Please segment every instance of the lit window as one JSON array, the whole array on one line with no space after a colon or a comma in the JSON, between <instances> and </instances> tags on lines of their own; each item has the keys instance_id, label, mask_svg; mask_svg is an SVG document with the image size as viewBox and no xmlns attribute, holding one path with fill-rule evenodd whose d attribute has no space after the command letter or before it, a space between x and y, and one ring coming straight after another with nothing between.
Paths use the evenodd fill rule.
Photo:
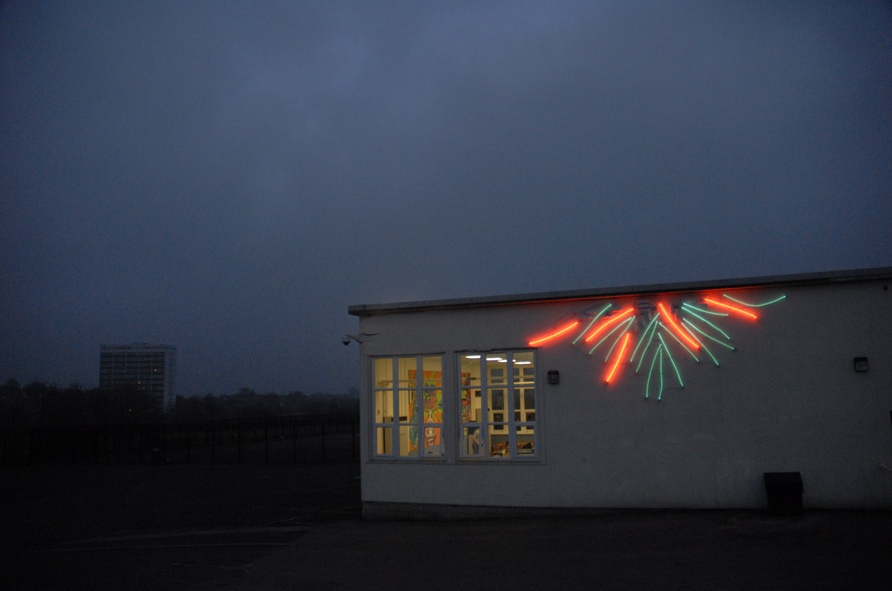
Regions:
<instances>
[{"instance_id":1,"label":"lit window","mask_svg":"<svg viewBox=\"0 0 892 591\"><path fill-rule=\"evenodd\" d=\"M536 421L536 373L535 354L531 351L508 352L460 355L460 398L461 430L460 457L465 458L498 459L531 459L537 456Z\"/></svg>"},{"instance_id":2,"label":"lit window","mask_svg":"<svg viewBox=\"0 0 892 591\"><path fill-rule=\"evenodd\" d=\"M379 357L373 360L373 370L375 455L381 457L418 458L443 458L443 441L442 360L440 356Z\"/></svg>"}]
</instances>

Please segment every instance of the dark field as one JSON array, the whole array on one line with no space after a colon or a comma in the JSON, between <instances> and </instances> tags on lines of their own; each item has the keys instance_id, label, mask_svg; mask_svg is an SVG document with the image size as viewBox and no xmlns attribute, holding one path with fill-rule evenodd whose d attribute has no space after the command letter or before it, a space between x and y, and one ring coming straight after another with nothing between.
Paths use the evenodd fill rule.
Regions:
<instances>
[{"instance_id":1,"label":"dark field","mask_svg":"<svg viewBox=\"0 0 892 591\"><path fill-rule=\"evenodd\" d=\"M239 578L243 566L292 543L315 524L360 517L359 465L352 464L282 465L46 466L0 470L0 589L186 589L220 577Z\"/></svg>"}]
</instances>

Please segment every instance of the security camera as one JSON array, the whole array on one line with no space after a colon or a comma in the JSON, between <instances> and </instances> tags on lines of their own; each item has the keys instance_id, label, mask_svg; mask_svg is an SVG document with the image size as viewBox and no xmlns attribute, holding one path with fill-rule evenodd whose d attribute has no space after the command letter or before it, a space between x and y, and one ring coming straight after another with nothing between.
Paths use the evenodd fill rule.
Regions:
<instances>
[{"instance_id":1,"label":"security camera","mask_svg":"<svg viewBox=\"0 0 892 591\"><path fill-rule=\"evenodd\" d=\"M379 333L361 333L357 335L351 334L347 334L343 336L342 343L347 347L352 339L359 344L365 343L366 339L365 337L372 336Z\"/></svg>"}]
</instances>

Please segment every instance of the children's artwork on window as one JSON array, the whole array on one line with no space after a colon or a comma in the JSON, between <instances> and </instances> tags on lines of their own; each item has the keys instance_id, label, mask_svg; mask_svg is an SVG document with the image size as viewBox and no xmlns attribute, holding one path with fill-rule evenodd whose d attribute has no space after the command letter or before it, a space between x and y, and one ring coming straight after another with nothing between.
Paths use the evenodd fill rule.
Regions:
<instances>
[{"instance_id":1,"label":"children's artwork on window","mask_svg":"<svg viewBox=\"0 0 892 591\"><path fill-rule=\"evenodd\" d=\"M442 384L442 372L438 371L424 370L422 373L422 387L427 388L440 388ZM414 369L408 369L408 379L409 377L408 387L413 388L417 387L417 371Z\"/></svg>"},{"instance_id":2,"label":"children's artwork on window","mask_svg":"<svg viewBox=\"0 0 892 591\"><path fill-rule=\"evenodd\" d=\"M443 422L442 377L441 371L431 371L425 370L422 374L423 401L422 416L422 422L427 424L434 423L439 424ZM410 403L411 413L408 422L412 424L409 430L409 451L416 451L419 447L418 435L419 433L418 422L415 416L416 402L416 394L413 389ZM426 448L432 448L440 444L440 429L433 427L424 427L424 444ZM417 387L417 371L410 369L408 373L410 387Z\"/></svg>"}]
</instances>

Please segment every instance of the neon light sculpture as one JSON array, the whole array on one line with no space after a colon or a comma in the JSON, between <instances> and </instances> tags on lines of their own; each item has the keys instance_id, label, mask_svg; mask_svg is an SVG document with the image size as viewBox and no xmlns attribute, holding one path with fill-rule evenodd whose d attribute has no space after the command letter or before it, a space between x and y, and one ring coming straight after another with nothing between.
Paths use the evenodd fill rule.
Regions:
<instances>
[{"instance_id":1,"label":"neon light sculpture","mask_svg":"<svg viewBox=\"0 0 892 591\"><path fill-rule=\"evenodd\" d=\"M663 388L662 363L662 345L659 345L654 355L648 374L645 391L645 398L647 399L649 396L649 388L651 377L653 371L654 365L657 360L659 354L660 368L660 388L658 400L662 400L661 399Z\"/></svg>"},{"instance_id":2,"label":"neon light sculpture","mask_svg":"<svg viewBox=\"0 0 892 591\"><path fill-rule=\"evenodd\" d=\"M625 328L621 334L620 337L627 334L631 326L634 321L634 317L628 319L626 323L624 323ZM605 364L609 360L612 353L618 341L615 341L614 343L608 351L607 355L605 358ZM625 343L617 357L622 358L625 348Z\"/></svg>"},{"instance_id":3,"label":"neon light sculpture","mask_svg":"<svg viewBox=\"0 0 892 591\"><path fill-rule=\"evenodd\" d=\"M677 332L681 334L684 339L692 346L696 349L698 348L698 344L693 341L686 336L677 323L666 310L662 302L658 303L658 308L665 316L665 317L669 323Z\"/></svg>"},{"instance_id":4,"label":"neon light sculpture","mask_svg":"<svg viewBox=\"0 0 892 591\"><path fill-rule=\"evenodd\" d=\"M672 357L668 347L663 339L662 334L658 335L659 336L661 343L662 348L666 351L667 356L669 359L675 371L680 387L684 387L680 372Z\"/></svg>"},{"instance_id":5,"label":"neon light sculpture","mask_svg":"<svg viewBox=\"0 0 892 591\"><path fill-rule=\"evenodd\" d=\"M606 335L600 340L589 350L588 354L591 355L597 347L615 332L620 328L624 328L624 332L631 324L634 318L630 318L627 322L619 324L615 327ZM619 337L621 337L623 333L620 333ZM615 347L616 342L614 342ZM609 358L609 351L608 356Z\"/></svg>"},{"instance_id":6,"label":"neon light sculpture","mask_svg":"<svg viewBox=\"0 0 892 591\"><path fill-rule=\"evenodd\" d=\"M574 346L581 342L586 345L598 339L585 353L590 355L606 341L613 340L603 361L609 365L603 383L608 386L615 382L625 364L635 365L634 374L638 375L646 358L650 355L644 392L646 400L651 396L651 383L659 379L659 390L655 388L657 400L661 400L667 385L663 369L670 366L680 389L686 387L678 362L686 355L699 365L700 359L695 352L704 350L716 367L720 367L719 360L706 343L711 342L733 351L736 349L728 332L717 324L721 319L742 318L757 321L759 316L743 308L761 308L785 300L785 294L757 305L723 294L719 296L712 294L695 300L685 301L673 307L666 298L656 297L656 305L647 299L621 310L612 303L607 303L592 317L593 309L581 314L581 318L529 342L529 347L549 342L557 342L558 337L566 336L575 328L590 318L584 329L571 341ZM618 313L605 316L612 307ZM705 316L712 316L716 320L710 320ZM678 347L673 355L672 347ZM664 365L664 357L669 361ZM637 328L633 331L637 319Z\"/></svg>"},{"instance_id":7,"label":"neon light sculpture","mask_svg":"<svg viewBox=\"0 0 892 591\"><path fill-rule=\"evenodd\" d=\"M625 332L619 354L617 356L613 366L610 372L605 381L609 383L616 371L621 361L630 337L630 333Z\"/></svg>"},{"instance_id":8,"label":"neon light sculpture","mask_svg":"<svg viewBox=\"0 0 892 591\"><path fill-rule=\"evenodd\" d=\"M628 308L622 312L618 315L612 318L599 327L599 328L587 337L585 338L584 342L588 343L596 337L603 329L624 317L634 312L634 308Z\"/></svg>"},{"instance_id":9,"label":"neon light sculpture","mask_svg":"<svg viewBox=\"0 0 892 591\"><path fill-rule=\"evenodd\" d=\"M654 329L651 333L641 357L635 371L637 373L644 358L658 326L661 324L658 322L659 314L657 314L652 322L654 325ZM631 359L630 357L630 362L633 361L635 352L634 351ZM636 349L637 352L637 346Z\"/></svg>"},{"instance_id":10,"label":"neon light sculpture","mask_svg":"<svg viewBox=\"0 0 892 591\"><path fill-rule=\"evenodd\" d=\"M567 332L579 324L579 321L575 321L570 324L546 336L529 342L528 345L530 346L534 346L550 340L559 336Z\"/></svg>"},{"instance_id":11,"label":"neon light sculpture","mask_svg":"<svg viewBox=\"0 0 892 591\"><path fill-rule=\"evenodd\" d=\"M762 307L776 303L786 298L786 295L782 295L775 299L764 303L758 304L751 304L743 302L725 294L722 294L725 298L736 303L749 307Z\"/></svg>"},{"instance_id":12,"label":"neon light sculpture","mask_svg":"<svg viewBox=\"0 0 892 591\"><path fill-rule=\"evenodd\" d=\"M608 304L603 308L593 317L591 321L588 325L585 330L584 330L574 339L573 344L575 345L579 340L591 327L594 323L599 318L610 308L612 304Z\"/></svg>"},{"instance_id":13,"label":"neon light sculpture","mask_svg":"<svg viewBox=\"0 0 892 591\"><path fill-rule=\"evenodd\" d=\"M722 302L717 301L710 298L705 298L704 301L735 312L746 317L748 317L754 320L758 319L758 316L750 312L741 309L735 306Z\"/></svg>"}]
</instances>

